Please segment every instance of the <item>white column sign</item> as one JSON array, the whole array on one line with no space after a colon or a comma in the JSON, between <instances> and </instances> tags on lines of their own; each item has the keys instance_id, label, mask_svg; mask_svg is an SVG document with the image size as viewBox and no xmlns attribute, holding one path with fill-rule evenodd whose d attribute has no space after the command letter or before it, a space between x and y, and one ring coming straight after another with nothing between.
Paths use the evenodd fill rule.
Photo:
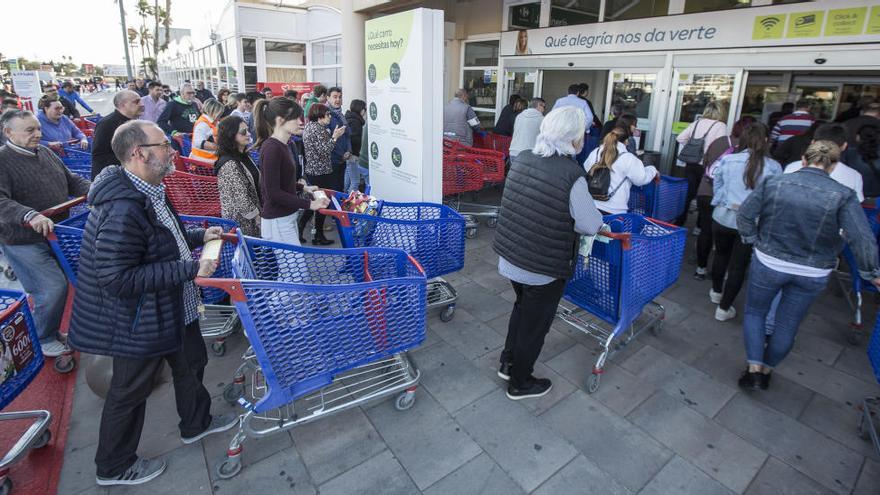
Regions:
<instances>
[{"instance_id":1,"label":"white column sign","mask_svg":"<svg viewBox=\"0 0 880 495\"><path fill-rule=\"evenodd\" d=\"M13 88L16 94L20 97L23 109L36 113L39 100L42 95L38 71L12 71L12 78Z\"/></svg>"},{"instance_id":2,"label":"white column sign","mask_svg":"<svg viewBox=\"0 0 880 495\"><path fill-rule=\"evenodd\" d=\"M421 8L371 20L365 23L365 59L367 86L368 151L370 156L370 181L373 194L382 199L401 202L441 202L442 198L443 12Z\"/></svg>"}]
</instances>

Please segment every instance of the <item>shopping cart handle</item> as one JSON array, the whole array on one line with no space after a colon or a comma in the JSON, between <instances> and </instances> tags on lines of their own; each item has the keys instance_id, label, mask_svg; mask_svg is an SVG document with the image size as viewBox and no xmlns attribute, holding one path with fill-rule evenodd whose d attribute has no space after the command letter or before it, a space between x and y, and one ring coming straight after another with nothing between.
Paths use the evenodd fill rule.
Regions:
<instances>
[{"instance_id":1,"label":"shopping cart handle","mask_svg":"<svg viewBox=\"0 0 880 495\"><path fill-rule=\"evenodd\" d=\"M421 264L412 256L408 254L407 255L407 256L410 262L417 267L417 268L424 276L425 272L425 271Z\"/></svg>"},{"instance_id":2,"label":"shopping cart handle","mask_svg":"<svg viewBox=\"0 0 880 495\"><path fill-rule=\"evenodd\" d=\"M351 225L347 212L329 209L318 209L318 213L328 216L336 218L340 223L341 227L350 227Z\"/></svg>"},{"instance_id":3,"label":"shopping cart handle","mask_svg":"<svg viewBox=\"0 0 880 495\"><path fill-rule=\"evenodd\" d=\"M74 198L65 202L47 209L40 212L41 215L45 217L50 218L66 211L86 201L86 196L79 196L81 197Z\"/></svg>"},{"instance_id":4,"label":"shopping cart handle","mask_svg":"<svg viewBox=\"0 0 880 495\"><path fill-rule=\"evenodd\" d=\"M659 220L649 217L644 217L648 220L656 224L665 226L677 229L682 228L678 226L664 221Z\"/></svg>"},{"instance_id":5,"label":"shopping cart handle","mask_svg":"<svg viewBox=\"0 0 880 495\"><path fill-rule=\"evenodd\" d=\"M222 290L228 294L229 294L231 302L246 302L247 298L239 279L219 278L196 277L194 281L197 286L216 288Z\"/></svg>"},{"instance_id":6,"label":"shopping cart handle","mask_svg":"<svg viewBox=\"0 0 880 495\"><path fill-rule=\"evenodd\" d=\"M628 233L601 232L597 234L615 240L621 241L624 250L629 250L631 247L631 235L632 234Z\"/></svg>"},{"instance_id":7,"label":"shopping cart handle","mask_svg":"<svg viewBox=\"0 0 880 495\"><path fill-rule=\"evenodd\" d=\"M228 233L224 233L220 235L221 239L225 242L228 242L233 244L237 244L239 240L239 238L233 227L233 230Z\"/></svg>"}]
</instances>

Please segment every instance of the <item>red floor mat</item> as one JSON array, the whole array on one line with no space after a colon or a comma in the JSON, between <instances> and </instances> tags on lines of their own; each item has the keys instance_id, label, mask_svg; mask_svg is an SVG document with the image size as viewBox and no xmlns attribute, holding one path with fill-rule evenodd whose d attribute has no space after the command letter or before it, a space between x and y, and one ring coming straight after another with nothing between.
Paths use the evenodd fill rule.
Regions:
<instances>
[{"instance_id":1,"label":"red floor mat","mask_svg":"<svg viewBox=\"0 0 880 495\"><path fill-rule=\"evenodd\" d=\"M63 375L55 371L52 366L53 360L47 359L46 364L41 372L21 395L2 411L7 412L38 409L50 410L52 417L50 427L52 439L48 445L38 450L33 450L17 464L11 468L9 476L14 484L13 495L40 495L55 494L58 486L68 432L77 371ZM28 424L24 421L0 422L0 448L4 454L11 447Z\"/></svg>"}]
</instances>

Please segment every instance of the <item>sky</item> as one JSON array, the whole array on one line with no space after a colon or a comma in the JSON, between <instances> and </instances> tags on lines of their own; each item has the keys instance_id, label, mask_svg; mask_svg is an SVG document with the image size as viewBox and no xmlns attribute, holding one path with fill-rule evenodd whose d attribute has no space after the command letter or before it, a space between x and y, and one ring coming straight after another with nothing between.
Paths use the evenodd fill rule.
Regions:
<instances>
[{"instance_id":1,"label":"sky","mask_svg":"<svg viewBox=\"0 0 880 495\"><path fill-rule=\"evenodd\" d=\"M125 64L124 53L118 6L113 0L1 0L5 12L29 12L33 14L4 19L0 32L0 52L7 58L25 57L30 60L60 60L62 55L73 57L74 63L109 64ZM200 9L199 0L172 0L172 28L191 28L194 23L207 23L205 13ZM134 6L138 0L123 0L126 9L128 27L139 27L141 19L136 16ZM39 6L39 12L32 12L35 6ZM160 0L160 6L166 1Z\"/></svg>"}]
</instances>

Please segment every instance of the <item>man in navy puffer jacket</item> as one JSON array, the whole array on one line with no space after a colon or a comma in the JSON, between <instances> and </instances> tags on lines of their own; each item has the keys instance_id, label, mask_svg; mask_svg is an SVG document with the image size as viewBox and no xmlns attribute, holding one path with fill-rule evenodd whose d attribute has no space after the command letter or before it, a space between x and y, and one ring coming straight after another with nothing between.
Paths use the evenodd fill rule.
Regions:
<instances>
[{"instance_id":1,"label":"man in navy puffer jacket","mask_svg":"<svg viewBox=\"0 0 880 495\"><path fill-rule=\"evenodd\" d=\"M199 292L193 281L197 276L208 277L215 271L215 261L194 261L190 250L220 236L220 227L187 230L165 197L162 178L172 172L170 144L161 129L152 122L137 120L125 123L116 130L111 143L114 154L123 162L123 166L109 166L99 174L89 192L88 199L92 208L84 232L69 337L70 346L84 352L113 357L113 376L103 409L96 458L98 484L102 486L140 484L159 476L166 468L163 460L139 458L136 453L144 422L146 402L163 361L167 361L172 372L181 438L184 443L194 443L209 434L229 429L238 422L235 415L210 416L210 395L202 383L207 356L198 321Z\"/></svg>"}]
</instances>

